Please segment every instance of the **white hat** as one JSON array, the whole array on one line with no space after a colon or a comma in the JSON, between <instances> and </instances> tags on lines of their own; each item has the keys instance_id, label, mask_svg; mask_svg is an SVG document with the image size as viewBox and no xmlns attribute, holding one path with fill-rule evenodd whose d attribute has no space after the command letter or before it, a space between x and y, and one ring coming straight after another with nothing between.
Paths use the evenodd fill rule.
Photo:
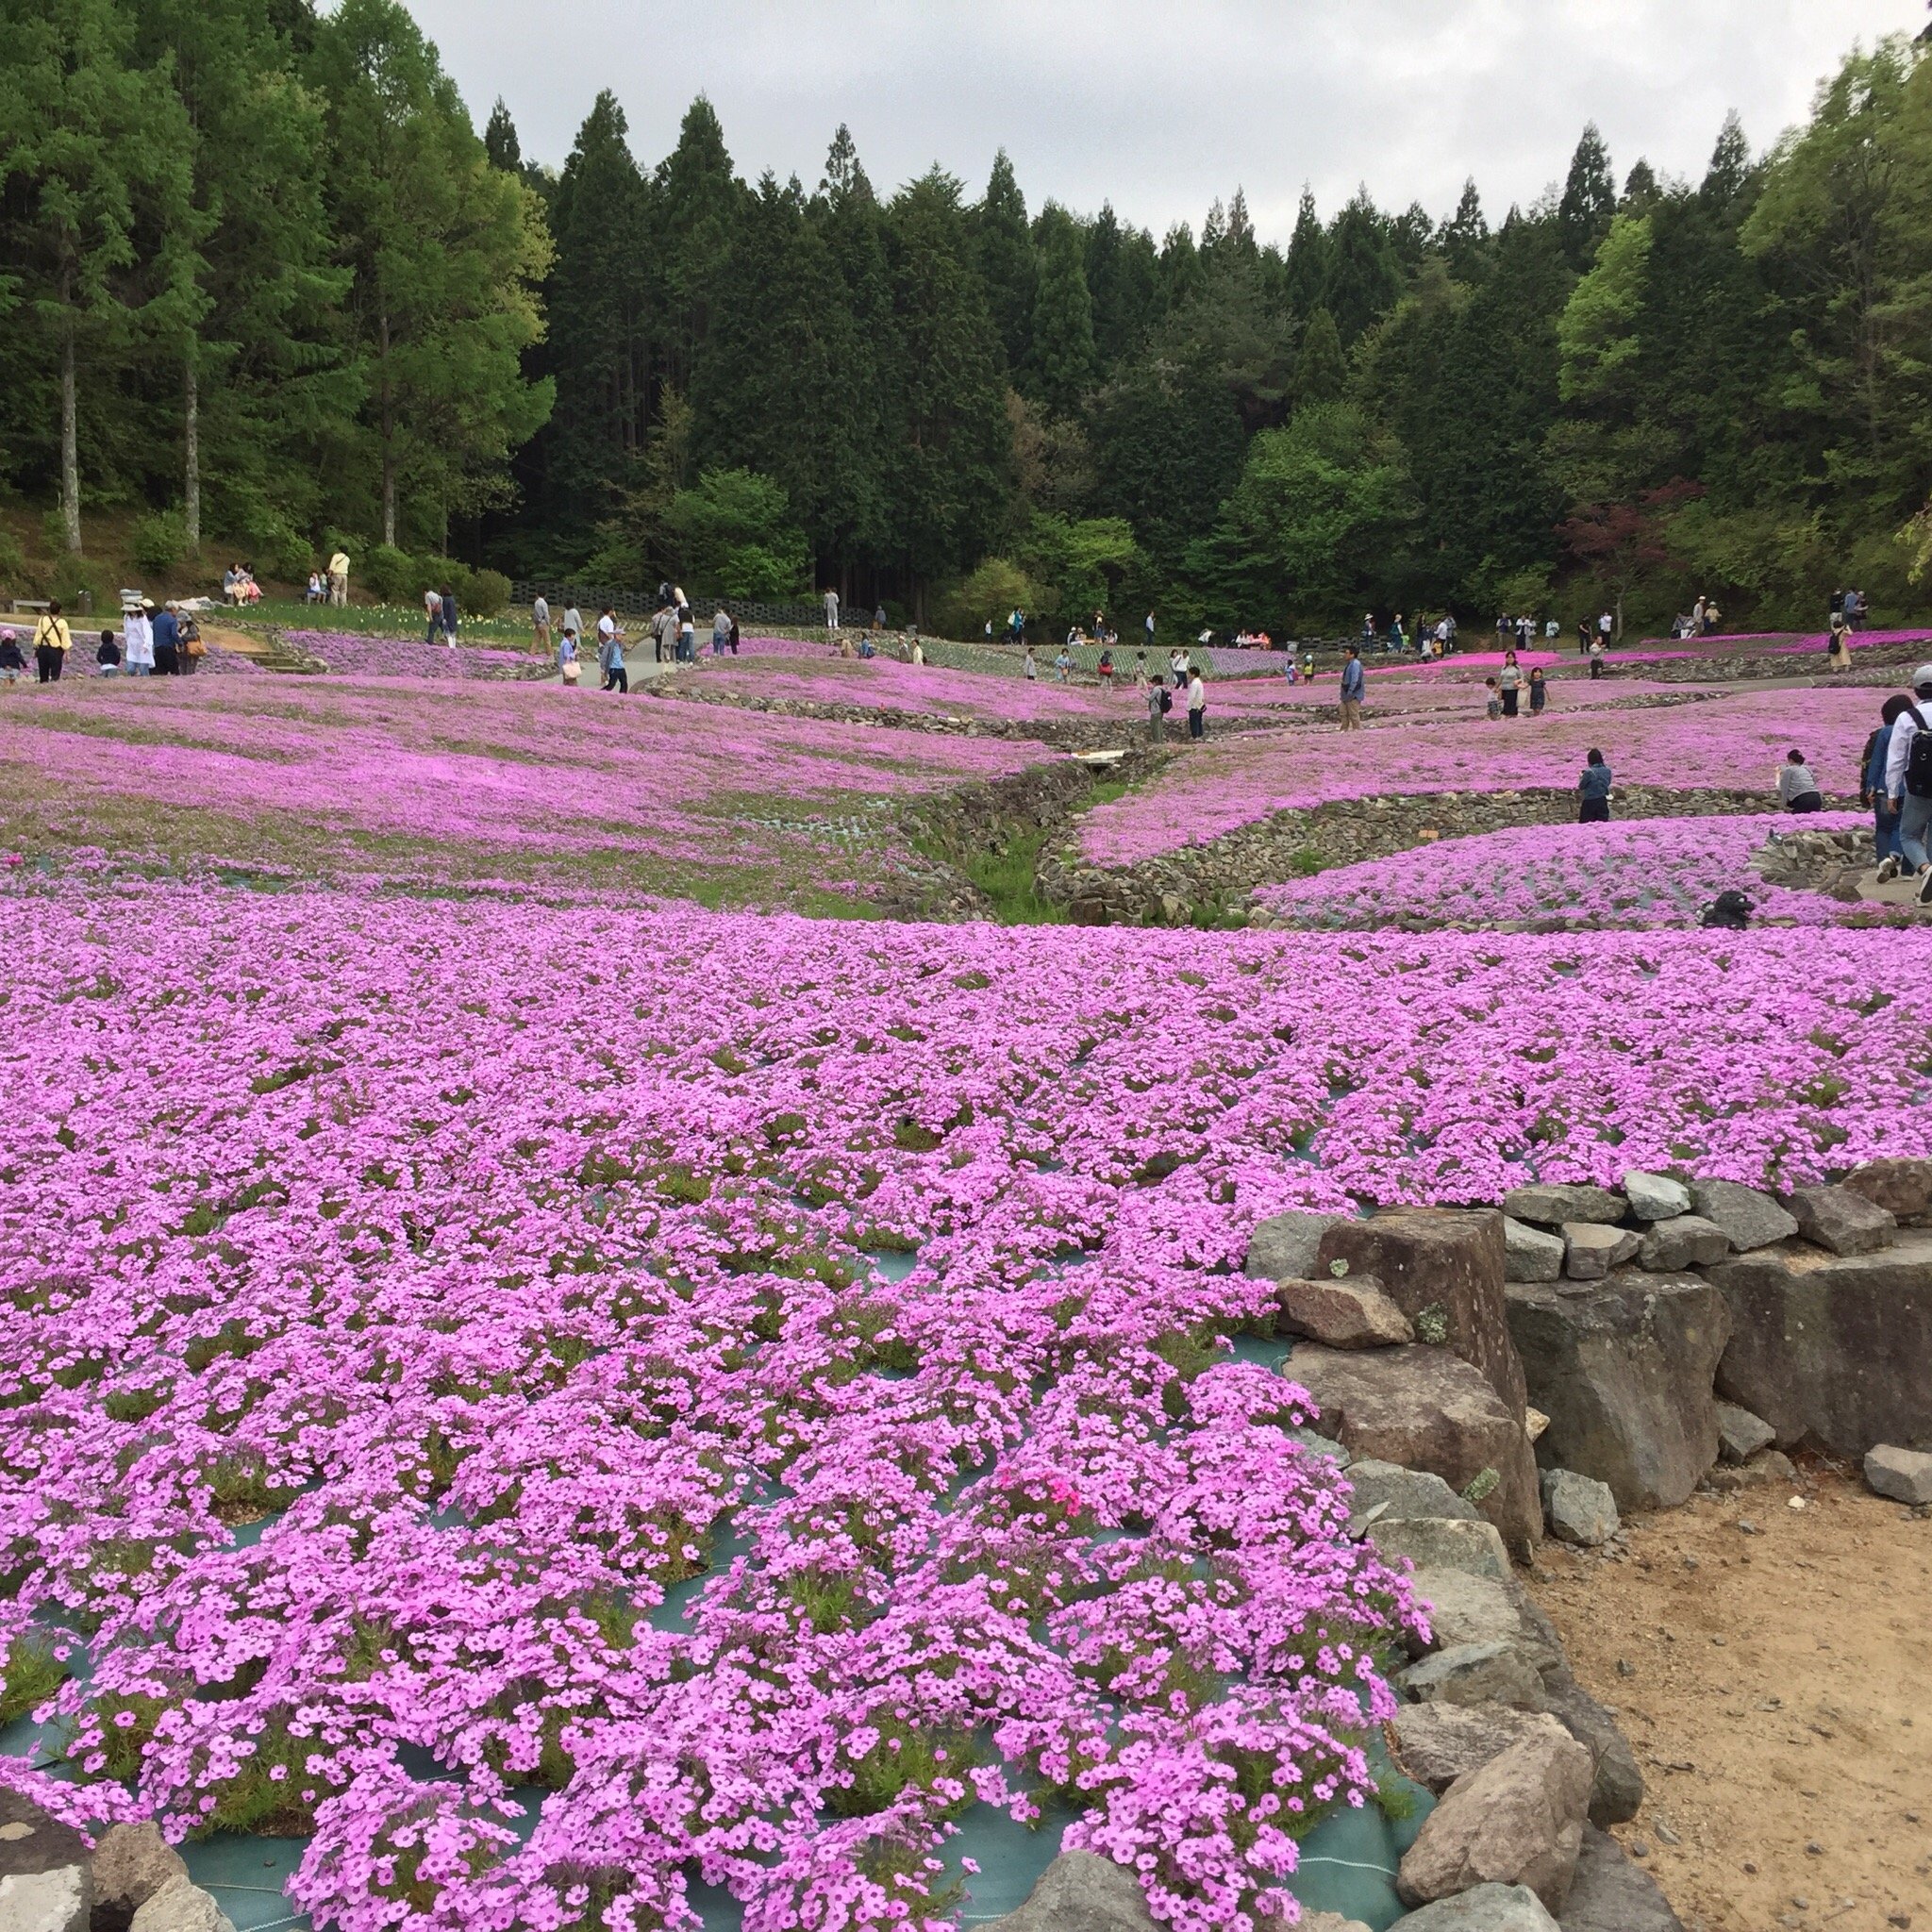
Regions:
<instances>
[{"instance_id":1,"label":"white hat","mask_svg":"<svg viewBox=\"0 0 1932 1932\"><path fill-rule=\"evenodd\" d=\"M1913 675L1913 687L1915 691L1924 691L1932 688L1932 662L1920 665Z\"/></svg>"}]
</instances>

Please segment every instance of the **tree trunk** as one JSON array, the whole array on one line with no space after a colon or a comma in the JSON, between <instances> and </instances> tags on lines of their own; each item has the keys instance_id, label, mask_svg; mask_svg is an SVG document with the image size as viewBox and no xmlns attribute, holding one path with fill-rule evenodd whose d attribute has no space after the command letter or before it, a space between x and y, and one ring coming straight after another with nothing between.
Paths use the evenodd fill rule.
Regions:
<instances>
[{"instance_id":1,"label":"tree trunk","mask_svg":"<svg viewBox=\"0 0 1932 1932\"><path fill-rule=\"evenodd\" d=\"M70 554L77 556L82 552L77 457L77 391L74 327L70 313L62 331L61 364L61 404L60 491L65 547Z\"/></svg>"},{"instance_id":2,"label":"tree trunk","mask_svg":"<svg viewBox=\"0 0 1932 1932\"><path fill-rule=\"evenodd\" d=\"M379 316L379 350L382 365L380 395L380 433L382 457L381 495L383 544L393 549L396 540L396 486L393 438L394 431L390 374L390 337L389 319L385 308Z\"/></svg>"},{"instance_id":3,"label":"tree trunk","mask_svg":"<svg viewBox=\"0 0 1932 1932\"><path fill-rule=\"evenodd\" d=\"M198 375L192 343L184 360L184 441L185 452L184 515L188 551L191 557L199 557L201 545L201 503L198 435Z\"/></svg>"}]
</instances>

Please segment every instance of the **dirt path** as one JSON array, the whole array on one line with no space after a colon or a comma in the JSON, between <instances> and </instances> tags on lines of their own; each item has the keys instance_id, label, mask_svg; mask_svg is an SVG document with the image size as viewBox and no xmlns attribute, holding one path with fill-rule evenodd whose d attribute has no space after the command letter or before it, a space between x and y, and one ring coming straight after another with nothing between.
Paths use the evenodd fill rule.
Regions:
<instances>
[{"instance_id":1,"label":"dirt path","mask_svg":"<svg viewBox=\"0 0 1932 1932\"><path fill-rule=\"evenodd\" d=\"M1875 1932L1909 1925L1932 1929L1932 1524L1817 1466L1794 1483L1709 1498L1631 1524L1629 1559L1611 1563L1547 1544L1531 1589L1560 1630L1580 1680L1617 1713L1645 1774L1649 1797L1640 1817L1615 1833L1635 1857L1638 1846L1691 1932L1770 1932L1775 1927Z\"/></svg>"}]
</instances>

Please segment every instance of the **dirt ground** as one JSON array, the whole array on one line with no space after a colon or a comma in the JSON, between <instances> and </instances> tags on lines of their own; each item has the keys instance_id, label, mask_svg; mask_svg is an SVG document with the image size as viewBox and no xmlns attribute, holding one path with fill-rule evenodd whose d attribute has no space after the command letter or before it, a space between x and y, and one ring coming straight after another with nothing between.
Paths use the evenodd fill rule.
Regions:
<instances>
[{"instance_id":1,"label":"dirt ground","mask_svg":"<svg viewBox=\"0 0 1932 1932\"><path fill-rule=\"evenodd\" d=\"M1656 1874L1690 1932L1771 1932L1774 1927L1883 1932L1910 1924L1932 1931L1932 1522L1870 1493L1841 1472L1815 1463L1791 1481L1711 1498L1629 1524L1629 1557L1611 1562L1547 1544L1529 1587L1561 1632L1578 1679L1618 1715L1648 1784L1642 1813L1614 1835Z\"/></svg>"}]
</instances>

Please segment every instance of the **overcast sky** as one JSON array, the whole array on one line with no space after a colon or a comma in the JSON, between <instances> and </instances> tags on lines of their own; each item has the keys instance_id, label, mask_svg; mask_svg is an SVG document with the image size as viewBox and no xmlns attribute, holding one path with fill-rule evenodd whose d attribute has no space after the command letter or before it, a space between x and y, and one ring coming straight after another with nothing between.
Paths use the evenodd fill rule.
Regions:
<instances>
[{"instance_id":1,"label":"overcast sky","mask_svg":"<svg viewBox=\"0 0 1932 1932\"><path fill-rule=\"evenodd\" d=\"M1600 124L1620 177L1641 155L1661 173L1700 175L1725 111L1738 108L1755 151L1805 113L1815 85L1857 42L1925 23L1924 0L409 0L481 124L497 94L508 101L527 157L559 166L598 88L611 86L626 109L634 152L648 166L671 146L684 108L701 91L718 108L736 166L750 180L768 168L815 186L833 129L847 122L874 184L886 191L938 161L978 192L997 147L1009 150L1031 210L1050 197L1086 213L1110 199L1120 216L1161 232L1242 185L1262 239L1286 242L1304 180L1327 216L1363 181L1385 208L1419 202L1441 218L1474 173L1491 218L1560 178L1584 122Z\"/></svg>"}]
</instances>

